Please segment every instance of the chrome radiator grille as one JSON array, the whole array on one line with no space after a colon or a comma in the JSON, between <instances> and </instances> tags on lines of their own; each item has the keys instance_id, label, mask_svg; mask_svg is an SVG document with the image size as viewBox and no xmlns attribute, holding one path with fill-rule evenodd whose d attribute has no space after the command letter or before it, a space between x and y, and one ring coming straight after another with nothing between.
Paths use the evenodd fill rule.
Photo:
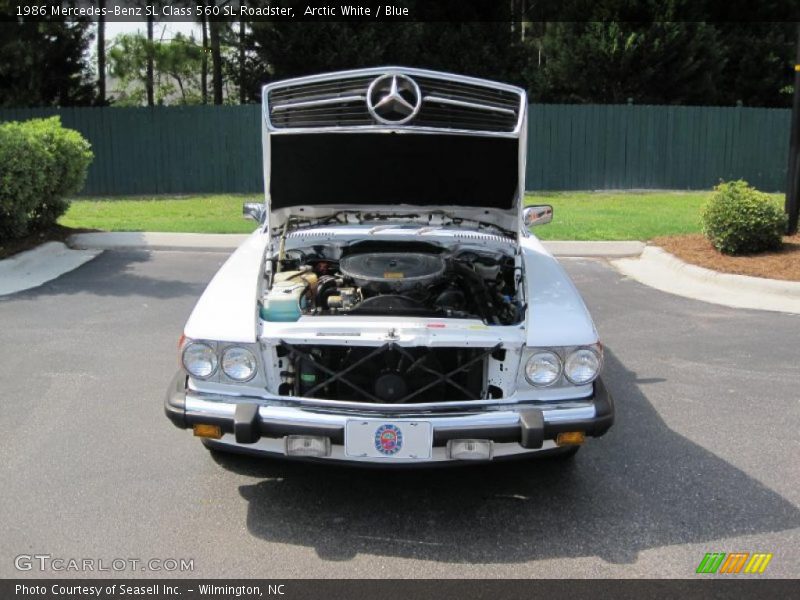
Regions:
<instances>
[{"instance_id":1,"label":"chrome radiator grille","mask_svg":"<svg viewBox=\"0 0 800 600\"><path fill-rule=\"evenodd\" d=\"M269 122L273 129L360 127L426 129L443 129L473 132L510 133L517 131L520 124L520 115L524 94L521 90L477 80L410 70L386 71L370 70L368 74L334 74L279 83L265 88ZM383 96L389 95L393 76L403 82L408 116L394 124L388 119L379 119L370 104L377 105ZM376 88L373 83L386 80L384 88Z\"/></svg>"},{"instance_id":2,"label":"chrome radiator grille","mask_svg":"<svg viewBox=\"0 0 800 600\"><path fill-rule=\"evenodd\" d=\"M373 123L366 106L366 90L374 77L358 77L354 78L285 86L272 90L269 94L270 119L274 127L280 128L324 127L355 125L368 125Z\"/></svg>"},{"instance_id":3,"label":"chrome radiator grille","mask_svg":"<svg viewBox=\"0 0 800 600\"><path fill-rule=\"evenodd\" d=\"M423 102L419 113L415 120L415 125L433 127L498 132L512 132L517 124L520 101L519 95L511 92L427 77L417 79L423 94Z\"/></svg>"}]
</instances>

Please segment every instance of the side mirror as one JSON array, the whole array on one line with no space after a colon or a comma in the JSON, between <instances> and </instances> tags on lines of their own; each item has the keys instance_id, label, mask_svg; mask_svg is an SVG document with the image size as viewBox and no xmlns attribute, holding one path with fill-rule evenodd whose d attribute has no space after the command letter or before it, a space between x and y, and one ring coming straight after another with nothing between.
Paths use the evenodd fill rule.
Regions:
<instances>
[{"instance_id":1,"label":"side mirror","mask_svg":"<svg viewBox=\"0 0 800 600\"><path fill-rule=\"evenodd\" d=\"M255 221L259 224L263 224L266 216L266 206L262 203L244 203L243 208L243 216Z\"/></svg>"},{"instance_id":2,"label":"side mirror","mask_svg":"<svg viewBox=\"0 0 800 600\"><path fill-rule=\"evenodd\" d=\"M526 228L529 228L536 225L541 225L549 223L552 221L553 213L553 207L550 205L535 205L524 208L523 213L523 222Z\"/></svg>"}]
</instances>

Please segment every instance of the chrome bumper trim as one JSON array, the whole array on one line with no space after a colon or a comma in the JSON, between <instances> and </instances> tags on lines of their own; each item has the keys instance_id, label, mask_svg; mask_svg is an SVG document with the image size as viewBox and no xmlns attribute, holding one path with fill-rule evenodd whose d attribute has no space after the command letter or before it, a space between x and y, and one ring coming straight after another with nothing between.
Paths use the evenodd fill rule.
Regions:
<instances>
[{"instance_id":1,"label":"chrome bumper trim","mask_svg":"<svg viewBox=\"0 0 800 600\"><path fill-rule=\"evenodd\" d=\"M369 412L341 415L324 412L317 412L303 408L282 406L259 406L258 413L261 419L275 425L306 425L328 427L344 427L348 420L361 418L372 419L384 417L388 419L396 419L409 418L395 413L383 414ZM431 421L435 430L470 428L489 428L508 425L519 425L519 410L506 409L501 411L489 411L475 414L459 415L437 415L433 413L423 416L416 415L415 418ZM197 398L188 393L185 402L186 411L199 417L234 418L236 399L212 401ZM597 413L594 404L582 404L578 406L547 409L540 406L545 423L560 423L593 419ZM522 405L527 409L531 405Z\"/></svg>"},{"instance_id":2,"label":"chrome bumper trim","mask_svg":"<svg viewBox=\"0 0 800 600\"><path fill-rule=\"evenodd\" d=\"M344 455L344 439L347 422L353 419L422 420L432 423L433 453L429 459L415 459L413 463L448 461L446 446L450 439L487 439L493 442L496 457L530 453L553 448L558 433L565 431L582 431L593 437L602 436L613 423L614 411L613 402L601 380L595 381L593 397L548 404L519 403L514 405L504 404L458 411L419 411L410 406L408 413L382 412L366 405L363 411L337 411L310 406L288 406L277 400L203 393L201 397L186 388L186 375L178 372L170 385L165 404L166 415L180 428L192 428L194 424L218 425L223 433L222 439L208 442L215 446L233 446L243 451L284 455L284 439L289 435L323 436L330 438L332 453L323 460L353 460ZM373 462L389 464L385 459L365 458L357 462Z\"/></svg>"}]
</instances>

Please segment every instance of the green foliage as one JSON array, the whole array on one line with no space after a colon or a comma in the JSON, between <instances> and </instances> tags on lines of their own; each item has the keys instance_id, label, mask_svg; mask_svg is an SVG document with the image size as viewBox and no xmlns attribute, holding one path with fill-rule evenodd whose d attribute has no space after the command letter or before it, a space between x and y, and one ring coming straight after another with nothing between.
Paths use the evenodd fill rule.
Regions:
<instances>
[{"instance_id":1,"label":"green foliage","mask_svg":"<svg viewBox=\"0 0 800 600\"><path fill-rule=\"evenodd\" d=\"M240 38L237 23L214 20L204 23L213 33L207 48L208 82L228 103L239 99L238 90L244 88L246 100L258 102L262 84L284 78L327 71L394 64L443 70L516 83L529 89L533 101L563 103L600 103L673 104L734 105L740 100L747 106L789 107L791 99L796 32L796 0L760 0L758 11L787 18L758 21L724 18L737 13L736 7L694 0L608 0L590 3L581 0L468 2L457 0L402 0L398 4L426 17L417 21L324 21L260 20L245 23L245 35ZM83 105L95 101L91 55L93 24L86 20L50 16L34 21L16 18L16 3L0 1L0 106ZM145 36L119 35L110 42L108 67L122 86L113 102L119 105L145 105L146 57L153 57L155 102L159 104L191 104L202 102L200 83L204 51L194 38L176 35L174 39L149 42ZM296 6L288 0L252 0L251 6Z\"/></svg>"},{"instance_id":2,"label":"green foliage","mask_svg":"<svg viewBox=\"0 0 800 600\"><path fill-rule=\"evenodd\" d=\"M89 48L92 39L91 24L85 20L68 20L62 17L40 17L35 21L20 19L14 16L15 7L7 0L0 0L0 63L0 105L13 107L58 105L63 106L88 105L92 103L95 95L88 62Z\"/></svg>"},{"instance_id":3,"label":"green foliage","mask_svg":"<svg viewBox=\"0 0 800 600\"><path fill-rule=\"evenodd\" d=\"M120 106L138 106L146 104L146 68L148 56L152 55L154 64L154 88L156 104L196 104L200 102L201 96L199 79L202 56L202 49L191 36L187 37L179 33L172 40L150 42L142 34L125 34L117 35L108 53L110 73L120 81L121 89L115 103Z\"/></svg>"},{"instance_id":4,"label":"green foliage","mask_svg":"<svg viewBox=\"0 0 800 600\"><path fill-rule=\"evenodd\" d=\"M0 125L0 240L24 236L31 230L45 228L53 224L70 206L66 197L77 193L84 184L88 168L93 156L88 142L76 131L62 128L59 116L46 119L35 119L21 123L11 122Z\"/></svg>"},{"instance_id":5,"label":"green foliage","mask_svg":"<svg viewBox=\"0 0 800 600\"><path fill-rule=\"evenodd\" d=\"M52 169L53 158L50 154L43 140L36 137L31 129L20 123L12 122L0 125L0 240L24 236L28 231L29 221L40 201L40 191L48 186L46 173Z\"/></svg>"},{"instance_id":6,"label":"green foliage","mask_svg":"<svg viewBox=\"0 0 800 600\"><path fill-rule=\"evenodd\" d=\"M250 23L251 32L247 35L249 52L243 83L250 98L256 101L260 96L260 86L269 81L302 75L357 68L396 65L441 70L523 84L523 46L519 32L515 33L510 24L509 2L494 2L477 5L450 0L439 0L435 3L423 3L430 21L426 22L316 22L262 21ZM448 22L443 19L448 10L463 17L461 22Z\"/></svg>"},{"instance_id":7,"label":"green foliage","mask_svg":"<svg viewBox=\"0 0 800 600\"><path fill-rule=\"evenodd\" d=\"M792 65L797 41L796 23L788 22L782 23L746 22L722 22L714 24L719 32L724 54L724 66L720 81L725 83L716 86L715 94L709 102L728 105L733 105L740 100L747 106L786 107L791 106L793 73Z\"/></svg>"},{"instance_id":8,"label":"green foliage","mask_svg":"<svg viewBox=\"0 0 800 600\"><path fill-rule=\"evenodd\" d=\"M580 102L624 103L630 98L637 103L667 103L706 104L715 93L721 71L722 49L713 26L703 23L679 22L657 22L635 23L613 22L577 22L548 24L540 41L544 62L541 68L529 67L527 78L533 82L532 94L537 100L563 102Z\"/></svg>"},{"instance_id":9,"label":"green foliage","mask_svg":"<svg viewBox=\"0 0 800 600\"><path fill-rule=\"evenodd\" d=\"M786 215L776 203L767 195L750 186L742 180L719 184L702 213L703 232L718 251L732 255L747 254L779 249L786 226Z\"/></svg>"},{"instance_id":10,"label":"green foliage","mask_svg":"<svg viewBox=\"0 0 800 600\"><path fill-rule=\"evenodd\" d=\"M747 106L789 106L796 37L795 23L790 18L782 22L750 22L746 19L710 18L716 9L695 0L611 0L590 4L565 0L559 4L558 20L530 23L526 29L527 63L525 78L533 98L540 101L563 103L624 103L631 97L635 103L724 105L733 106L740 100ZM758 6L773 14L793 14L797 0L763 0ZM728 10L723 3L718 8Z\"/></svg>"}]
</instances>

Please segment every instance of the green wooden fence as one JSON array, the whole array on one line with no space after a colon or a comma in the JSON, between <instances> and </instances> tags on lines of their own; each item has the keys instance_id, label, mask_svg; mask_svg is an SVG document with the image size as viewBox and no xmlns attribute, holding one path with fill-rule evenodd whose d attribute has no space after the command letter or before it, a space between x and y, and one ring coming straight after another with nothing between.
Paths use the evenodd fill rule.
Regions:
<instances>
[{"instance_id":1,"label":"green wooden fence","mask_svg":"<svg viewBox=\"0 0 800 600\"><path fill-rule=\"evenodd\" d=\"M785 188L791 111L784 109L614 105L531 105L529 121L529 150L527 168L527 188L547 190L620 189L708 189L720 181L742 178L765 191L781 191Z\"/></svg>"},{"instance_id":2,"label":"green wooden fence","mask_svg":"<svg viewBox=\"0 0 800 600\"><path fill-rule=\"evenodd\" d=\"M741 178L766 191L781 191L785 188L790 112L784 109L615 105L534 105L530 107L526 188L533 190L642 189L708 189L720 181ZM128 108L0 109L0 122L59 114L65 126L78 130L91 142L95 155L83 194L90 195L169 194L227 192L261 192L262 185L259 105Z\"/></svg>"}]
</instances>

